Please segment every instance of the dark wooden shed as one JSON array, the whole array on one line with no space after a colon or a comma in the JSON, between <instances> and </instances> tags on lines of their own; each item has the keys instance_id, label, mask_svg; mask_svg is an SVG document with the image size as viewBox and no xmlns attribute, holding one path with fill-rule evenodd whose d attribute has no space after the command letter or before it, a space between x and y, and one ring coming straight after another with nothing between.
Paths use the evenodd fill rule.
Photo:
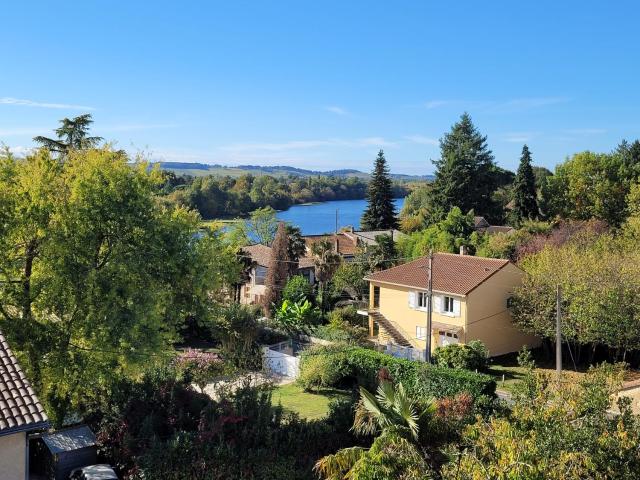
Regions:
<instances>
[{"instance_id":1,"label":"dark wooden shed","mask_svg":"<svg viewBox=\"0 0 640 480\"><path fill-rule=\"evenodd\" d=\"M37 439L31 449L32 454L38 452L39 464L34 470L38 470L48 478L58 480L67 480L73 469L97 463L97 449L95 436L88 426L78 426L43 434Z\"/></svg>"}]
</instances>

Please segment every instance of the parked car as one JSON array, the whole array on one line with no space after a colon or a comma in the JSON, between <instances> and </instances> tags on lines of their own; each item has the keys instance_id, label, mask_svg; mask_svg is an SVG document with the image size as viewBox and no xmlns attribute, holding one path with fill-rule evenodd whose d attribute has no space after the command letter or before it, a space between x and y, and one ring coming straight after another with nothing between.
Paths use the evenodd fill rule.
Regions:
<instances>
[{"instance_id":1,"label":"parked car","mask_svg":"<svg viewBox=\"0 0 640 480\"><path fill-rule=\"evenodd\" d=\"M104 464L96 464L75 469L71 473L70 480L118 480L118 477L110 465Z\"/></svg>"}]
</instances>

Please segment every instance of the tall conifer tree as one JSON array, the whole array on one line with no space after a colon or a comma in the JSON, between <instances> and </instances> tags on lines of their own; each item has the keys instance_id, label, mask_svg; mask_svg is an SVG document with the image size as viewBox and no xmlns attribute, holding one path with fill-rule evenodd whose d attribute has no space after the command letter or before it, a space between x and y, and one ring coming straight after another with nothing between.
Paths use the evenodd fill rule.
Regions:
<instances>
[{"instance_id":1,"label":"tall conifer tree","mask_svg":"<svg viewBox=\"0 0 640 480\"><path fill-rule=\"evenodd\" d=\"M522 151L520 162L514 183L514 188L513 192L514 198L514 215L519 222L529 219L536 219L539 214L536 189L535 176L531 163L531 155L527 145L524 145Z\"/></svg>"},{"instance_id":2,"label":"tall conifer tree","mask_svg":"<svg viewBox=\"0 0 640 480\"><path fill-rule=\"evenodd\" d=\"M383 150L380 150L376 159L374 168L368 189L367 197L368 205L361 219L361 228L364 230L376 230L396 228L397 224L395 206L393 202L392 183L387 166Z\"/></svg>"},{"instance_id":3,"label":"tall conifer tree","mask_svg":"<svg viewBox=\"0 0 640 480\"><path fill-rule=\"evenodd\" d=\"M273 242L271 246L272 250L265 281L266 291L263 303L263 307L266 315L270 316L271 307L278 304L289 275L292 260L290 256L289 243L289 237L286 226L284 222L279 222L277 231Z\"/></svg>"},{"instance_id":4,"label":"tall conifer tree","mask_svg":"<svg viewBox=\"0 0 640 480\"><path fill-rule=\"evenodd\" d=\"M489 215L496 209L491 197L496 187L496 180L494 158L491 151L487 148L486 136L482 136L474 125L469 115L465 112L458 122L452 126L451 131L440 140L441 158L433 162L436 167L436 176L430 196L431 221L438 221L443 219L452 208L458 206L464 214L473 209L477 215Z\"/></svg>"}]
</instances>

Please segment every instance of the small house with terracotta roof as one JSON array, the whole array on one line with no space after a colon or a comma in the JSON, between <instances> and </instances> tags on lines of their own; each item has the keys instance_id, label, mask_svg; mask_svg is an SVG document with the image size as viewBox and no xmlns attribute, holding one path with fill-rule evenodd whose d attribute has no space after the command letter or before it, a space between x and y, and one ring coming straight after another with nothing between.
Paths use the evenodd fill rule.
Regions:
<instances>
[{"instance_id":1,"label":"small house with terracotta roof","mask_svg":"<svg viewBox=\"0 0 640 480\"><path fill-rule=\"evenodd\" d=\"M49 424L46 414L4 337L0 332L0 480L9 480L26 479L28 474L28 433L48 428Z\"/></svg>"},{"instance_id":2,"label":"small house with terracotta roof","mask_svg":"<svg viewBox=\"0 0 640 480\"><path fill-rule=\"evenodd\" d=\"M513 325L508 304L514 288L521 284L524 272L508 260L486 258L437 252L433 257L432 271L433 308L431 332L427 332L428 287L429 259L425 257L385 270L373 273L366 277L370 286L370 300L368 312L370 335L376 337L380 343L393 343L422 350L426 347L426 335L430 335L432 348L455 343L466 343L472 340L480 340L486 345L492 357L520 350L524 345L536 346L540 343L537 338L522 332Z\"/></svg>"},{"instance_id":3,"label":"small house with terracotta roof","mask_svg":"<svg viewBox=\"0 0 640 480\"><path fill-rule=\"evenodd\" d=\"M244 282L238 286L239 290L239 302L243 304L261 304L266 293L266 289L265 282L272 254L272 247L261 244L255 244L241 248L241 252L249 261L249 267ZM315 282L315 266L313 258L306 256L299 258L297 274L306 278L312 286Z\"/></svg>"}]
</instances>

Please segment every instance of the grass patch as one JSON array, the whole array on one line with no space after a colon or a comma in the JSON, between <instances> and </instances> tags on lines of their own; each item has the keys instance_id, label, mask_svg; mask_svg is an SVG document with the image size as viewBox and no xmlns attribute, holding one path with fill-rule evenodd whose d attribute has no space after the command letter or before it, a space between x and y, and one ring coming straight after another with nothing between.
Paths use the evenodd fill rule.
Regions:
<instances>
[{"instance_id":1,"label":"grass patch","mask_svg":"<svg viewBox=\"0 0 640 480\"><path fill-rule=\"evenodd\" d=\"M298 413L301 418L305 418L309 420L319 419L325 417L329 411L329 403L335 399L345 399L350 398L349 392L333 389L322 389L317 393L305 392L300 386L294 383L278 386L273 390L272 401L274 405L281 404L285 410Z\"/></svg>"},{"instance_id":2,"label":"grass patch","mask_svg":"<svg viewBox=\"0 0 640 480\"><path fill-rule=\"evenodd\" d=\"M518 365L517 358L517 353L491 358L487 373L494 377L497 385L497 389L512 392L515 385L522 381L526 373L526 369ZM541 373L548 375L555 375L555 366L552 361L542 358L539 353L535 359L536 363L535 371ZM587 369L581 367L577 373L574 369L572 365L567 365L566 360L563 366L563 376L572 381L578 381ZM537 352L534 351L534 358Z\"/></svg>"}]
</instances>

